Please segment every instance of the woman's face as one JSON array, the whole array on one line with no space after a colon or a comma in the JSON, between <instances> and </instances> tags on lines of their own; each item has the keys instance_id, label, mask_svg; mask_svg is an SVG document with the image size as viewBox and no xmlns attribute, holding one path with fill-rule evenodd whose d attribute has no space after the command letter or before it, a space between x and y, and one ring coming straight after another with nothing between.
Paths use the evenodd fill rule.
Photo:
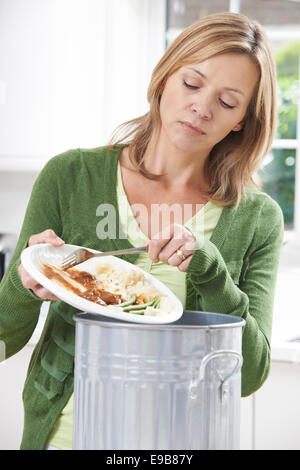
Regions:
<instances>
[{"instance_id":1,"label":"woman's face","mask_svg":"<svg viewBox=\"0 0 300 470\"><path fill-rule=\"evenodd\" d=\"M259 76L257 68L253 62L245 55L237 53L225 53L206 60L200 63L184 66L170 76L166 83L160 102L160 112L162 125L160 137L179 150L189 153L193 153L203 150L209 153L212 148L232 131L238 131L242 129L245 114Z\"/></svg>"}]
</instances>

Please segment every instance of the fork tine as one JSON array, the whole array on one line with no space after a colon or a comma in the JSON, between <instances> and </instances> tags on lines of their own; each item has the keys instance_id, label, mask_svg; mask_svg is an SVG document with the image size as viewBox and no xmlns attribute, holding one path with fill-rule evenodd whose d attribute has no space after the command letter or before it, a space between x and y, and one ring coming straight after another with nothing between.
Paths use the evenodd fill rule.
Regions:
<instances>
[{"instance_id":1,"label":"fork tine","mask_svg":"<svg viewBox=\"0 0 300 470\"><path fill-rule=\"evenodd\" d=\"M76 257L76 254L72 254L68 256L63 259L63 262L68 262L74 259L76 259L77 255Z\"/></svg>"},{"instance_id":2,"label":"fork tine","mask_svg":"<svg viewBox=\"0 0 300 470\"><path fill-rule=\"evenodd\" d=\"M68 257L64 258L61 264L62 267L65 268L70 265L70 266L75 264L76 262L76 256L70 255Z\"/></svg>"},{"instance_id":3,"label":"fork tine","mask_svg":"<svg viewBox=\"0 0 300 470\"><path fill-rule=\"evenodd\" d=\"M63 259L62 264L66 264L73 261L74 260L76 260L76 256L72 256L74 255L70 256L69 256Z\"/></svg>"},{"instance_id":4,"label":"fork tine","mask_svg":"<svg viewBox=\"0 0 300 470\"><path fill-rule=\"evenodd\" d=\"M61 266L62 271L63 270L67 270L72 267L76 266L76 264L74 261L73 263L69 263L65 265Z\"/></svg>"},{"instance_id":5,"label":"fork tine","mask_svg":"<svg viewBox=\"0 0 300 470\"><path fill-rule=\"evenodd\" d=\"M69 256L63 260L63 264L67 263L71 263L69 262L74 261L78 258L75 256Z\"/></svg>"},{"instance_id":6,"label":"fork tine","mask_svg":"<svg viewBox=\"0 0 300 470\"><path fill-rule=\"evenodd\" d=\"M74 260L70 260L66 262L65 261L60 265L64 268L68 267L66 266L71 266L75 264L76 264L76 259L72 259Z\"/></svg>"},{"instance_id":7,"label":"fork tine","mask_svg":"<svg viewBox=\"0 0 300 470\"><path fill-rule=\"evenodd\" d=\"M88 250L79 248L72 252L62 260L61 265L62 269L67 269L72 266L76 265L81 262L85 260L86 256L86 253L88 253Z\"/></svg>"}]
</instances>

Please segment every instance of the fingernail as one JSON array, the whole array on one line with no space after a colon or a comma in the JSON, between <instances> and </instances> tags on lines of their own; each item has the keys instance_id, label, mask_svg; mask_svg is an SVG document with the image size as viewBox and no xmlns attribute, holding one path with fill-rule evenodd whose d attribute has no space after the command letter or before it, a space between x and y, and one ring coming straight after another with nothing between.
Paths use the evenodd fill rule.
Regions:
<instances>
[{"instance_id":1,"label":"fingernail","mask_svg":"<svg viewBox=\"0 0 300 470\"><path fill-rule=\"evenodd\" d=\"M56 238L56 242L59 243L64 243L64 242L61 238L57 237Z\"/></svg>"}]
</instances>

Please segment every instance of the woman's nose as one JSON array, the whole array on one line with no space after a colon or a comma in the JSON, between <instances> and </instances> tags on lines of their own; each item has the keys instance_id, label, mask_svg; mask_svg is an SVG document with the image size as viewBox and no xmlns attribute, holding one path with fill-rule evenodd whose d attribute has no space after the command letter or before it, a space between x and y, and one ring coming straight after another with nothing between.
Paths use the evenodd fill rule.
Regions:
<instances>
[{"instance_id":1,"label":"woman's nose","mask_svg":"<svg viewBox=\"0 0 300 470\"><path fill-rule=\"evenodd\" d=\"M212 115L212 110L211 103L206 99L202 99L201 101L193 103L192 106L192 112L197 115L202 119L208 120L212 119L213 113Z\"/></svg>"}]
</instances>

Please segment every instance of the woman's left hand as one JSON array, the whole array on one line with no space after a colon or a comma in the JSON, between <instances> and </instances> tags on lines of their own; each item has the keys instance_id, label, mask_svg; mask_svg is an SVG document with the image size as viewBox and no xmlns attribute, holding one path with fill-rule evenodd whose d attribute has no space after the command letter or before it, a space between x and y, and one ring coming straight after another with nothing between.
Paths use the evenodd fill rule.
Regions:
<instances>
[{"instance_id":1,"label":"woman's left hand","mask_svg":"<svg viewBox=\"0 0 300 470\"><path fill-rule=\"evenodd\" d=\"M157 234L147 243L148 249L148 256L156 263L160 261L176 267L181 271L185 272L190 262L195 250L195 246L196 242L194 236L183 226L179 224L172 224Z\"/></svg>"}]
</instances>

